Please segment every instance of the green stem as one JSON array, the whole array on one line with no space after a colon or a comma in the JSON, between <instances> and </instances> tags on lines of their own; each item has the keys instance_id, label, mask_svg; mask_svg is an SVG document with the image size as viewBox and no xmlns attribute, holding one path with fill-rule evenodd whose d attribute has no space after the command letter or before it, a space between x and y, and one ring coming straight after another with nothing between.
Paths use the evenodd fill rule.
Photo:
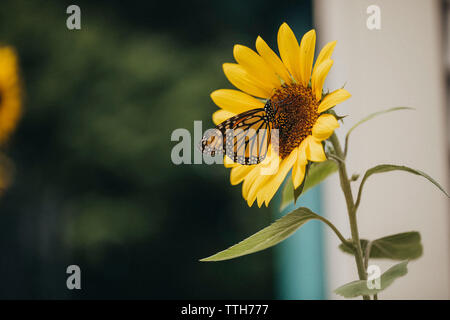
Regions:
<instances>
[{"instance_id":1,"label":"green stem","mask_svg":"<svg viewBox=\"0 0 450 320\"><path fill-rule=\"evenodd\" d=\"M318 216L317 220L318 219L327 224L335 233L340 240L341 240L342 244L349 248L353 250L354 249L352 244L347 240L345 239L341 233L330 221L325 218L321 216Z\"/></svg>"},{"instance_id":2,"label":"green stem","mask_svg":"<svg viewBox=\"0 0 450 320\"><path fill-rule=\"evenodd\" d=\"M370 258L370 254L372 247L373 242L371 241L369 241L366 247L365 252L364 263L366 271L368 268L369 260ZM374 294L373 296L373 300L378 300L378 298L377 294Z\"/></svg>"},{"instance_id":3,"label":"green stem","mask_svg":"<svg viewBox=\"0 0 450 320\"><path fill-rule=\"evenodd\" d=\"M370 254L373 242L371 241L369 241L367 245L365 250L364 265L366 270L367 270L370 257Z\"/></svg>"},{"instance_id":4,"label":"green stem","mask_svg":"<svg viewBox=\"0 0 450 320\"><path fill-rule=\"evenodd\" d=\"M351 230L352 240L355 250L355 259L357 267L358 274L360 280L367 280L367 275L365 270L361 245L359 235L357 223L356 214L353 196L351 189L346 167L345 161L338 162L340 181L341 187L343 191L346 201L350 225ZM345 157L338 139L335 133L329 138L333 146L335 155L339 158L345 160ZM363 296L363 300L370 300L370 296Z\"/></svg>"}]
</instances>

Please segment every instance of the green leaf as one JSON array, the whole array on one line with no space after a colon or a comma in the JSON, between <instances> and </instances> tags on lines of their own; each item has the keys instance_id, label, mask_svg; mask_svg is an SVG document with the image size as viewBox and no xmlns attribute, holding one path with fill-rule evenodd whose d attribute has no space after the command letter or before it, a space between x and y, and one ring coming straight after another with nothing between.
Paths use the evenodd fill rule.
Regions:
<instances>
[{"instance_id":1,"label":"green leaf","mask_svg":"<svg viewBox=\"0 0 450 320\"><path fill-rule=\"evenodd\" d=\"M414 110L414 108L408 107L393 107L395 108L391 108L373 113L367 116L361 120L351 127L347 133L345 138L345 142L344 153L347 154L348 145L348 141L350 133L360 125L380 115L391 112L401 110Z\"/></svg>"},{"instance_id":2,"label":"green leaf","mask_svg":"<svg viewBox=\"0 0 450 320\"><path fill-rule=\"evenodd\" d=\"M423 252L420 233L415 231L411 231L388 236L372 241L370 249L370 258L380 259L403 260L413 260L419 258ZM354 254L354 250L350 247L342 244L338 247L343 251L350 254ZM369 241L361 238L361 246L365 256L365 254Z\"/></svg>"},{"instance_id":3,"label":"green leaf","mask_svg":"<svg viewBox=\"0 0 450 320\"><path fill-rule=\"evenodd\" d=\"M334 292L337 294L342 296L346 298L352 298L364 295L373 295L378 293L384 290L388 287L398 278L403 276L407 274L407 267L408 261L404 261L396 265L395 265L382 274L380 280L380 289L368 289L368 281L364 280L359 280L348 283L338 288Z\"/></svg>"},{"instance_id":4,"label":"green leaf","mask_svg":"<svg viewBox=\"0 0 450 320\"><path fill-rule=\"evenodd\" d=\"M294 199L297 200L301 193L305 192L321 182L329 176L338 170L338 166L333 160L328 160L321 162L313 163L308 170L306 177L304 181L303 190L301 185L296 192L293 187L292 178L287 180L282 193L282 197L280 211L284 210Z\"/></svg>"},{"instance_id":5,"label":"green leaf","mask_svg":"<svg viewBox=\"0 0 450 320\"><path fill-rule=\"evenodd\" d=\"M300 227L311 219L319 219L320 217L307 208L302 207L293 211L279 219L269 226L263 229L239 243L225 250L206 258L199 260L202 261L218 261L231 259L260 251L276 245L290 236Z\"/></svg>"},{"instance_id":6,"label":"green leaf","mask_svg":"<svg viewBox=\"0 0 450 320\"><path fill-rule=\"evenodd\" d=\"M362 192L364 185L366 181L370 176L374 174L388 172L397 170L404 171L418 175L419 175L427 179L443 192L448 198L449 196L447 192L446 192L440 184L424 172L417 170L404 166L395 165L387 164L381 164L383 165L378 165L366 171L366 172L361 182L358 193L357 199L355 204L355 208L358 208L359 204L360 204Z\"/></svg>"}]
</instances>

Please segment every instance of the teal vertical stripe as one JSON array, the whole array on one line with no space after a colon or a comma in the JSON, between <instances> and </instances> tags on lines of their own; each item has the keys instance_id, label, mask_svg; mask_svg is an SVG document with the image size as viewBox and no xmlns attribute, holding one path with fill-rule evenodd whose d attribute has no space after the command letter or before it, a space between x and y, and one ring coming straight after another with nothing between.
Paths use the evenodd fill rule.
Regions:
<instances>
[{"instance_id":1,"label":"teal vertical stripe","mask_svg":"<svg viewBox=\"0 0 450 320\"><path fill-rule=\"evenodd\" d=\"M310 221L285 241L275 247L275 277L276 297L279 299L326 299L326 283L324 263L324 248L323 225L320 221ZM289 6L289 10L283 13L279 21L286 21L293 30L299 41L303 34L311 29L313 24L312 17L312 0L298 1ZM321 187L319 186L310 190L299 198L296 207L304 206L309 208L318 214L322 213ZM286 214L294 209L293 203L281 213L275 205L276 217ZM291 179L288 175L287 179Z\"/></svg>"},{"instance_id":2,"label":"teal vertical stripe","mask_svg":"<svg viewBox=\"0 0 450 320\"><path fill-rule=\"evenodd\" d=\"M276 263L275 268L276 294L278 299L326 299L326 287L324 261L324 247L323 226L321 222L313 220L307 223L289 238L275 248ZM286 214L298 207L307 207L317 213L322 213L321 187L317 186L300 197L295 207L291 203L279 216Z\"/></svg>"}]
</instances>

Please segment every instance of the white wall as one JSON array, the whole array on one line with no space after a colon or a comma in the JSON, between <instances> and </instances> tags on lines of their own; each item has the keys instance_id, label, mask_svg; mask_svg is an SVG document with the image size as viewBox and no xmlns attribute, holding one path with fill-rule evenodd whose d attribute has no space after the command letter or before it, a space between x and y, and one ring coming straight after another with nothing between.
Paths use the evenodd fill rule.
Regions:
<instances>
[{"instance_id":1,"label":"white wall","mask_svg":"<svg viewBox=\"0 0 450 320\"><path fill-rule=\"evenodd\" d=\"M339 40L334 55L334 65L326 84L331 90L340 87L345 83L353 98L335 109L340 114L348 114L343 127L338 130L341 137L350 126L367 114L383 109L398 106L414 106L417 111L401 111L385 115L362 126L353 133L347 162L350 176L353 172L362 173L368 168L380 163L404 164L424 171L434 177L449 191L448 175L449 171L447 141L447 119L445 107L445 79L442 15L440 1L426 0L315 0L315 22L320 46L331 40ZM424 178L401 172L393 172L374 176L367 182L358 215L361 237L373 239L387 235L412 230L419 230L423 238L424 254L420 259L410 263L408 276L400 279L380 295L380 299L450 299L449 216L449 199ZM329 292L344 283L357 279L357 275L353 257L344 255L336 249L339 242L330 231L327 238ZM350 235L344 199L336 176L325 185L326 215L342 229L346 236ZM370 30L366 27L367 7L374 4L381 8L381 30ZM371 264L378 264L384 272L394 262L374 259ZM339 298L333 294L329 298Z\"/></svg>"}]
</instances>

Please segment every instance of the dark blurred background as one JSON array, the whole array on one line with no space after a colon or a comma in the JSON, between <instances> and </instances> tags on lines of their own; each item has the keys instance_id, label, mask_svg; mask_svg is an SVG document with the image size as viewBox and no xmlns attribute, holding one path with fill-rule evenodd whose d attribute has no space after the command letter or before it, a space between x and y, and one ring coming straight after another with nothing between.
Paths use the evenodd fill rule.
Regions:
<instances>
[{"instance_id":1,"label":"dark blurred background","mask_svg":"<svg viewBox=\"0 0 450 320\"><path fill-rule=\"evenodd\" d=\"M229 185L229 170L217 165L173 165L170 158L170 150L176 143L170 141L171 132L178 127L193 131L193 120L203 120L204 128L212 126L211 115L217 108L209 98L210 91L221 88L231 88L221 69L222 62L233 62L232 46L237 43L252 47L259 34L276 49L276 33L281 23L286 20L300 34L311 25L311 1L118 1L1 1L0 8L0 42L14 46L18 52L25 92L24 115L6 150L15 165L14 182L0 200L0 298L160 298L274 298L273 251L269 250L232 261L217 263L199 263L199 259L226 248L270 223L274 214L268 209L248 208L241 196L241 188ZM66 285L66 267L72 264L80 265L82 273L82 290L67 290ZM81 31L66 29L66 7L76 3L81 9Z\"/></svg>"}]
</instances>

